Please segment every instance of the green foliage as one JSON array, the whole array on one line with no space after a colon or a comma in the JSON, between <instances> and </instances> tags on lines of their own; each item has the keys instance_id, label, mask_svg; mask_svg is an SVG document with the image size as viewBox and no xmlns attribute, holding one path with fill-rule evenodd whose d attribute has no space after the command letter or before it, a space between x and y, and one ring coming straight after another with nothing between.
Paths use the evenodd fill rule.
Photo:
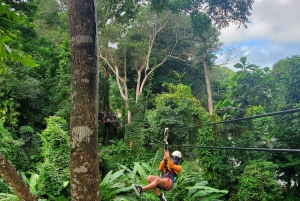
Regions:
<instances>
[{"instance_id":1,"label":"green foliage","mask_svg":"<svg viewBox=\"0 0 300 201\"><path fill-rule=\"evenodd\" d=\"M141 162L135 162L132 169L127 167L123 165L118 164L119 168L116 172L111 171L107 173L105 177L100 181L100 197L103 201L107 200L111 200L118 201L116 200L131 201L136 201L135 194L132 189L131 184L133 183L137 183L146 185L147 183L146 179L148 175L156 171L157 173L157 165L154 170L151 165ZM152 192L146 192L143 194L143 198L153 198L155 197ZM157 161L153 160L152 162Z\"/></svg>"},{"instance_id":2,"label":"green foliage","mask_svg":"<svg viewBox=\"0 0 300 201\"><path fill-rule=\"evenodd\" d=\"M0 151L8 160L9 161L15 161L16 157L15 152L14 152L16 148L16 143L13 138L10 132L4 127L3 122L4 121L0 120ZM5 193L11 193L11 189L9 187L4 181L0 176L0 193L4 193L0 195L0 200L3 199L3 200L11 198L10 195L6 195ZM9 198L6 197L8 196Z\"/></svg>"},{"instance_id":3,"label":"green foliage","mask_svg":"<svg viewBox=\"0 0 300 201\"><path fill-rule=\"evenodd\" d=\"M114 173L111 173L114 171L110 171L103 179L100 184L100 200L106 201L111 200L118 194L131 190L132 188L130 185L128 188L128 182L124 182L124 181L127 176L124 174L125 170L126 169L122 169ZM117 196L120 198L123 196Z\"/></svg>"},{"instance_id":4,"label":"green foliage","mask_svg":"<svg viewBox=\"0 0 300 201\"><path fill-rule=\"evenodd\" d=\"M13 49L9 47L9 43L10 44L16 40L17 33L16 35L17 31L10 28L12 26L6 26L5 27L6 23L25 23L29 24L25 19L24 15L21 15L15 10L10 9L10 5L6 5L5 3L1 3L0 6L0 14L3 14L0 18L2 20L7 22L1 26L0 31L0 75L7 72L9 67L4 61L8 60L21 63L25 66L34 66L36 65L34 61L32 59L30 55L27 55L19 49Z\"/></svg>"},{"instance_id":5,"label":"green foliage","mask_svg":"<svg viewBox=\"0 0 300 201\"><path fill-rule=\"evenodd\" d=\"M283 191L285 197L289 197L295 200L299 199L299 186L293 185L292 181L299 181L299 179L300 155L299 154L281 153L272 154L272 161L278 165L278 173L279 177L284 183L285 188ZM298 149L300 145L298 140L300 136L300 130L299 126L300 116L299 112L295 112L295 113L276 116L274 118L275 121L273 130L274 134L277 139L276 148L293 149ZM300 104L297 104L293 107L299 108Z\"/></svg>"},{"instance_id":6,"label":"green foliage","mask_svg":"<svg viewBox=\"0 0 300 201\"><path fill-rule=\"evenodd\" d=\"M18 197L17 196L12 194L0 193L0 201L19 201Z\"/></svg>"},{"instance_id":7,"label":"green foliage","mask_svg":"<svg viewBox=\"0 0 300 201\"><path fill-rule=\"evenodd\" d=\"M125 133L124 140L125 144L129 145L130 149L132 149L133 153L135 153L135 155L139 157L143 155L145 153L145 149L144 144L146 143L145 140L145 136L141 134L141 130L144 126L144 120L140 118L139 119L137 114L135 114L136 118L130 123L125 125ZM138 113L138 112L136 109L135 111Z\"/></svg>"},{"instance_id":8,"label":"green foliage","mask_svg":"<svg viewBox=\"0 0 300 201\"><path fill-rule=\"evenodd\" d=\"M151 0L151 5L154 10L161 11L165 9L169 9L173 11L181 12L184 11L190 13L196 10L205 10L207 15L217 24L219 28L223 28L229 26L229 23L232 22L241 25L246 25L246 24L251 13L250 12L254 0L230 1L231 0L215 1L200 0L190 1L178 1L156 0Z\"/></svg>"},{"instance_id":9,"label":"green foliage","mask_svg":"<svg viewBox=\"0 0 300 201\"><path fill-rule=\"evenodd\" d=\"M53 116L46 119L47 123L47 127L40 135L43 143L42 152L44 159L44 163L40 165L39 170L40 170L38 183L39 195L46 195L50 197L49 201L50 200L55 200L60 195L64 195L68 196L69 194L68 190L65 188L64 183L69 180L70 176L69 166L70 156L69 157L70 150L68 129L66 128L67 124L65 120L57 116Z\"/></svg>"},{"instance_id":10,"label":"green foliage","mask_svg":"<svg viewBox=\"0 0 300 201\"><path fill-rule=\"evenodd\" d=\"M250 161L250 164L244 168L244 173L238 176L239 184L237 194L233 200L244 201L267 201L280 200L281 196L280 186L276 179L276 165L271 162L258 160Z\"/></svg>"},{"instance_id":11,"label":"green foliage","mask_svg":"<svg viewBox=\"0 0 300 201\"><path fill-rule=\"evenodd\" d=\"M180 172L176 178L174 186L170 193L167 193L167 195L170 195L170 200L177 201L175 200L180 200L195 201L202 200L200 201L210 200L221 197L228 193L228 191L215 189L207 186L208 182L204 180L202 176L203 172L199 166L199 161L190 162L184 161L182 165L182 171Z\"/></svg>"},{"instance_id":12,"label":"green foliage","mask_svg":"<svg viewBox=\"0 0 300 201\"><path fill-rule=\"evenodd\" d=\"M252 106L256 106L261 105L264 107L268 106L271 101L272 95L272 89L270 86L273 81L273 79L269 72L270 69L267 67L263 69L259 68L257 65L251 64L246 63L247 58L243 56L240 60L240 63L235 64L235 66L242 69L242 71L237 72L229 83L228 88L228 92L225 100L219 102L215 107L219 110L218 113L222 115L227 113L227 117L236 118L240 118L244 116L247 108Z\"/></svg>"},{"instance_id":13,"label":"green foliage","mask_svg":"<svg viewBox=\"0 0 300 201\"><path fill-rule=\"evenodd\" d=\"M50 109L57 114L57 115L62 117L67 120L69 119L70 107L69 107L71 100L71 90L70 86L71 78L70 66L71 66L70 52L69 45L70 47L70 42L69 40L65 40L59 48L59 50L60 54L58 55L59 63L59 67L56 71L56 75L53 81L56 83L51 90L51 92L53 95L49 98L51 102L52 107L54 107Z\"/></svg>"},{"instance_id":14,"label":"green foliage","mask_svg":"<svg viewBox=\"0 0 300 201\"><path fill-rule=\"evenodd\" d=\"M21 13L25 13L31 21L35 13L34 0L22 1L4 0L5 4L0 4L0 150L20 173L33 192L40 197L47 197L51 200L67 201L69 196L69 145L68 128L70 93L70 60L67 12L62 1L38 0L39 8L34 22L38 32ZM131 183L147 184L146 178L148 174L157 175L157 166L162 148L163 128L170 128L169 143L208 146L285 148L298 149L300 134L300 113L295 113L224 124L220 126L198 127L209 122L221 121L219 117L211 116L204 110L206 98L204 78L199 76L198 69L191 69L188 64L171 58L150 76L138 103L129 106L133 116L131 123L112 135L112 140L109 146L99 146L100 169L103 176L99 187L102 200L138 200L131 188ZM149 62L152 66L156 66L165 53L188 55L186 52L195 53L196 42L199 57L204 50L192 31L216 38L210 23L218 22L223 28L230 20L245 25L253 0L231 1L152 1L152 6L176 10L187 11L194 14L194 31L188 15L180 16L166 11L158 14L146 8L142 12L136 1L110 1L102 0L97 2L99 24L101 53L114 56L116 64L123 66L126 57L128 71L126 83L131 94L134 94L136 65L143 64L142 58L147 52L151 20L169 20L170 25L163 29L156 38ZM201 170L196 163L183 162L183 172L177 176L175 187L166 193L168 200L207 200L218 199L228 191L222 199L243 200L299 200L299 187L291 182L299 183L300 167L300 158L299 154L197 149L185 147L182 151L185 159L199 160ZM245 56L234 66L241 71L234 73L216 67L210 68L214 98L214 102L221 100L215 107L222 119L250 116L299 107L300 96L299 89L299 56L295 55L277 62L272 69L259 67L248 63ZM109 76L111 87L110 100L113 111L119 110L124 114L123 101L113 76ZM0 200L15 200L10 188L0 177ZM283 189L279 189L274 176L275 170L285 185ZM150 191L144 193L142 199L154 200L158 198ZM207 5L207 13L197 13L192 9ZM106 47L109 42L118 44L118 49ZM267 161L248 162L258 158L273 162L277 167ZM58 117L47 118L47 129L43 120L55 113ZM35 135L40 130L44 130L40 136ZM24 66L34 66L38 68L24 68ZM38 172L39 180L32 172ZM176 48L172 49L177 36ZM162 86L163 81L171 83ZM183 60L188 60L187 56L183 56ZM121 117L126 121L126 114ZM130 94L130 102L134 99ZM224 17L219 21L218 16ZM157 153L153 161L152 156ZM17 10L8 9L13 7Z\"/></svg>"},{"instance_id":15,"label":"green foliage","mask_svg":"<svg viewBox=\"0 0 300 201\"><path fill-rule=\"evenodd\" d=\"M137 0L130 1L110 0L111 1L105 0L101 0L96 3L101 6L97 6L97 10L98 18L100 23L100 27L101 27L105 26L108 20L112 20L113 19L121 23L125 23L134 18L135 15L138 11L139 5Z\"/></svg>"},{"instance_id":16,"label":"green foliage","mask_svg":"<svg viewBox=\"0 0 300 201\"><path fill-rule=\"evenodd\" d=\"M156 141L152 141L155 139L157 140L162 139L162 131L159 131L159 129L170 128L170 135L167 141L171 144L192 144L197 142L198 138L196 130L195 125L204 124L209 121L209 115L204 109L201 104L197 99L192 96L190 88L188 86L180 85L175 86L171 84L167 84L168 90L169 88L169 93L165 93L157 96L155 104L156 108L152 110L148 110L146 116L147 114L148 121L152 129L147 130L148 135L152 134L151 135L150 140L157 144ZM191 127L187 129L177 129L182 127L184 128ZM191 149L190 154L194 153Z\"/></svg>"},{"instance_id":17,"label":"green foliage","mask_svg":"<svg viewBox=\"0 0 300 201\"><path fill-rule=\"evenodd\" d=\"M278 107L285 106L286 104L287 108L289 108L295 104L299 103L300 99L299 91L300 85L299 86L300 62L300 56L298 55L293 55L295 56L288 57L284 59L280 60L274 64L273 69L271 72L274 78L274 86L278 91L276 94L276 101L274 101L275 106L280 106Z\"/></svg>"},{"instance_id":18,"label":"green foliage","mask_svg":"<svg viewBox=\"0 0 300 201\"><path fill-rule=\"evenodd\" d=\"M20 172L20 174L23 180L28 186L30 190L33 194L36 194L37 192L37 182L39 175L35 173L30 172L26 173L24 172ZM29 176L29 177L27 176L28 174Z\"/></svg>"},{"instance_id":19,"label":"green foliage","mask_svg":"<svg viewBox=\"0 0 300 201\"><path fill-rule=\"evenodd\" d=\"M18 155L20 153L19 150L19 146L21 146L25 143L21 140L15 140L10 132L5 128L2 120L0 120L0 152L10 161L16 162L19 160L21 160Z\"/></svg>"},{"instance_id":20,"label":"green foliage","mask_svg":"<svg viewBox=\"0 0 300 201\"><path fill-rule=\"evenodd\" d=\"M103 174L105 174L111 170L116 170L118 167L118 163L117 165L116 161L121 164L127 166L133 163L136 159L140 158L140 156L128 146L130 145L126 143L125 144L123 140L119 140L117 141L111 140L111 144L107 146L100 146L99 154L100 162L100 167L102 171Z\"/></svg>"},{"instance_id":21,"label":"green foliage","mask_svg":"<svg viewBox=\"0 0 300 201\"><path fill-rule=\"evenodd\" d=\"M232 78L234 76L235 72L225 67L217 66L212 66L212 67L210 70L210 76L213 94L213 100L215 104L221 100L224 100L226 97L227 86Z\"/></svg>"},{"instance_id":22,"label":"green foliage","mask_svg":"<svg viewBox=\"0 0 300 201\"><path fill-rule=\"evenodd\" d=\"M36 14L34 18L34 23L36 26L37 32L38 34L46 37L52 41L54 41L55 44L59 45L63 43L63 41L69 37L68 16L66 5L63 4L63 1L55 1L39 0L38 3L37 10Z\"/></svg>"}]
</instances>

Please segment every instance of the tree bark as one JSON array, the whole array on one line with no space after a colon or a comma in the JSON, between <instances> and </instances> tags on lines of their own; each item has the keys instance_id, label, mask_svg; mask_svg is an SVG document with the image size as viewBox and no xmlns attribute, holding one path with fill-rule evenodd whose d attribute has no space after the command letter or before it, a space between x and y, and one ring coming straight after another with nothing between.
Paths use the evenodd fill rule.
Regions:
<instances>
[{"instance_id":1,"label":"tree bark","mask_svg":"<svg viewBox=\"0 0 300 201\"><path fill-rule=\"evenodd\" d=\"M203 67L204 65L204 74L206 82L206 86L208 98L208 105L209 113L212 114L214 113L213 103L212 94L210 78L209 72L208 57L206 51L204 54Z\"/></svg>"},{"instance_id":2,"label":"tree bark","mask_svg":"<svg viewBox=\"0 0 300 201\"><path fill-rule=\"evenodd\" d=\"M98 151L98 107L99 97L98 93L99 83L98 46L96 8L95 0L68 0L70 37L71 41L71 104L70 127L70 135L71 151L70 155L71 183L71 191L72 201L95 201L99 200L99 174Z\"/></svg>"},{"instance_id":3,"label":"tree bark","mask_svg":"<svg viewBox=\"0 0 300 201\"><path fill-rule=\"evenodd\" d=\"M0 152L0 175L10 186L15 194L17 195L20 200L21 201L37 201L37 198L31 193L29 188L22 179L20 175L18 173L13 167L7 160L4 155Z\"/></svg>"}]
</instances>

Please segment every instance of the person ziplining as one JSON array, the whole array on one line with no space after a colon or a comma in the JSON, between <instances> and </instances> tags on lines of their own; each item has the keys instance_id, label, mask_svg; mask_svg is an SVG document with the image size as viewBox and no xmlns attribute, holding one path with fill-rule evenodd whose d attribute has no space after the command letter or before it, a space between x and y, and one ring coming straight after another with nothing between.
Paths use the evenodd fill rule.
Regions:
<instances>
[{"instance_id":1,"label":"person ziplining","mask_svg":"<svg viewBox=\"0 0 300 201\"><path fill-rule=\"evenodd\" d=\"M133 188L136 194L139 196L141 195L143 191L149 190L153 190L159 198L162 201L167 201L164 194L160 192L159 188L160 189L167 191L171 190L174 184L175 179L182 169L182 167L180 164L180 160L182 157L182 155L180 151L174 151L172 154L172 159L170 156L169 152L167 148L168 143L167 140L167 129L166 127L165 133L164 144L165 142L164 155L163 160L160 162L158 170L162 171L162 175L161 177L153 175L149 175L147 178L148 185L146 186L140 186L133 184L132 185Z\"/></svg>"}]
</instances>

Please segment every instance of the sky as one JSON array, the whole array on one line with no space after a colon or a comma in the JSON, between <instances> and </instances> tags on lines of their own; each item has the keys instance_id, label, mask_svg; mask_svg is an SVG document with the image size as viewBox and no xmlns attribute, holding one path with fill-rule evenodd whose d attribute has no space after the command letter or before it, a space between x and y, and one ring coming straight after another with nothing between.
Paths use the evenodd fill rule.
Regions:
<instances>
[{"instance_id":1,"label":"sky","mask_svg":"<svg viewBox=\"0 0 300 201\"><path fill-rule=\"evenodd\" d=\"M272 67L274 63L282 59L284 59L293 55L300 55L300 0L255 0L252 9L251 15L247 24L248 28L240 27L239 29L238 26L233 24L226 28L222 28L219 40L224 44L222 49L226 49L230 47L235 48L243 54L230 63L225 65L231 69L236 69L232 66L238 62L241 56L247 56L247 63L257 65L263 68L266 67Z\"/></svg>"}]
</instances>

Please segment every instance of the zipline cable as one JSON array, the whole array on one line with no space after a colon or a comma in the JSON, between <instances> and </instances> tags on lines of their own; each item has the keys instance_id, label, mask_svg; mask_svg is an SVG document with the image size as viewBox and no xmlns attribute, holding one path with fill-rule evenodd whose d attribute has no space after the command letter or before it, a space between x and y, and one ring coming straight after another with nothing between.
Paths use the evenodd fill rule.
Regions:
<instances>
[{"instance_id":1,"label":"zipline cable","mask_svg":"<svg viewBox=\"0 0 300 201\"><path fill-rule=\"evenodd\" d=\"M289 152L300 153L300 149L279 149L261 148L251 148L233 147L227 147L209 146L202 146L184 145L169 145L169 147L186 147L195 148L212 149L218 149L233 150L256 151L276 152Z\"/></svg>"},{"instance_id":2,"label":"zipline cable","mask_svg":"<svg viewBox=\"0 0 300 201\"><path fill-rule=\"evenodd\" d=\"M277 115L282 114L284 114L298 112L300 111L300 108L296 108L296 109L287 110L276 112L264 114L256 115L248 117L239 118L230 120L223 121L210 123L206 124L198 125L189 127L185 127L177 128L175 129L182 129L195 128L199 128L205 126L209 126L221 124L229 123L238 121L254 119L255 118L259 118L264 117Z\"/></svg>"},{"instance_id":3,"label":"zipline cable","mask_svg":"<svg viewBox=\"0 0 300 201\"><path fill-rule=\"evenodd\" d=\"M299 153L300 151L300 149L280 149L260 148L253 148L233 147L228 147L208 146L204 146L184 145L169 145L167 146L174 147L189 147L193 148L212 149L216 149L235 150L254 151L258 151L275 152L282 152L295 153ZM276 115L283 114L298 112L300 111L300 108L296 108L296 109L287 110L276 112L264 114L241 118L224 121L219 122L215 122L201 125L190 127L183 127L180 129L194 128L198 127L197 128L205 126L209 126L214 125L227 123L239 121L246 120L263 117L272 116ZM159 141L149 136L151 139L156 141L160 143Z\"/></svg>"},{"instance_id":4,"label":"zipline cable","mask_svg":"<svg viewBox=\"0 0 300 201\"><path fill-rule=\"evenodd\" d=\"M170 145L170 144L167 146L172 147L186 147L202 149L217 149L234 150L251 151L258 151L275 152L283 152L296 153L300 153L300 149L279 149L261 148L252 148L234 147L228 147L210 146L206 146L188 145ZM158 143L165 144L161 142L151 137L149 137L153 140L157 141Z\"/></svg>"}]
</instances>

